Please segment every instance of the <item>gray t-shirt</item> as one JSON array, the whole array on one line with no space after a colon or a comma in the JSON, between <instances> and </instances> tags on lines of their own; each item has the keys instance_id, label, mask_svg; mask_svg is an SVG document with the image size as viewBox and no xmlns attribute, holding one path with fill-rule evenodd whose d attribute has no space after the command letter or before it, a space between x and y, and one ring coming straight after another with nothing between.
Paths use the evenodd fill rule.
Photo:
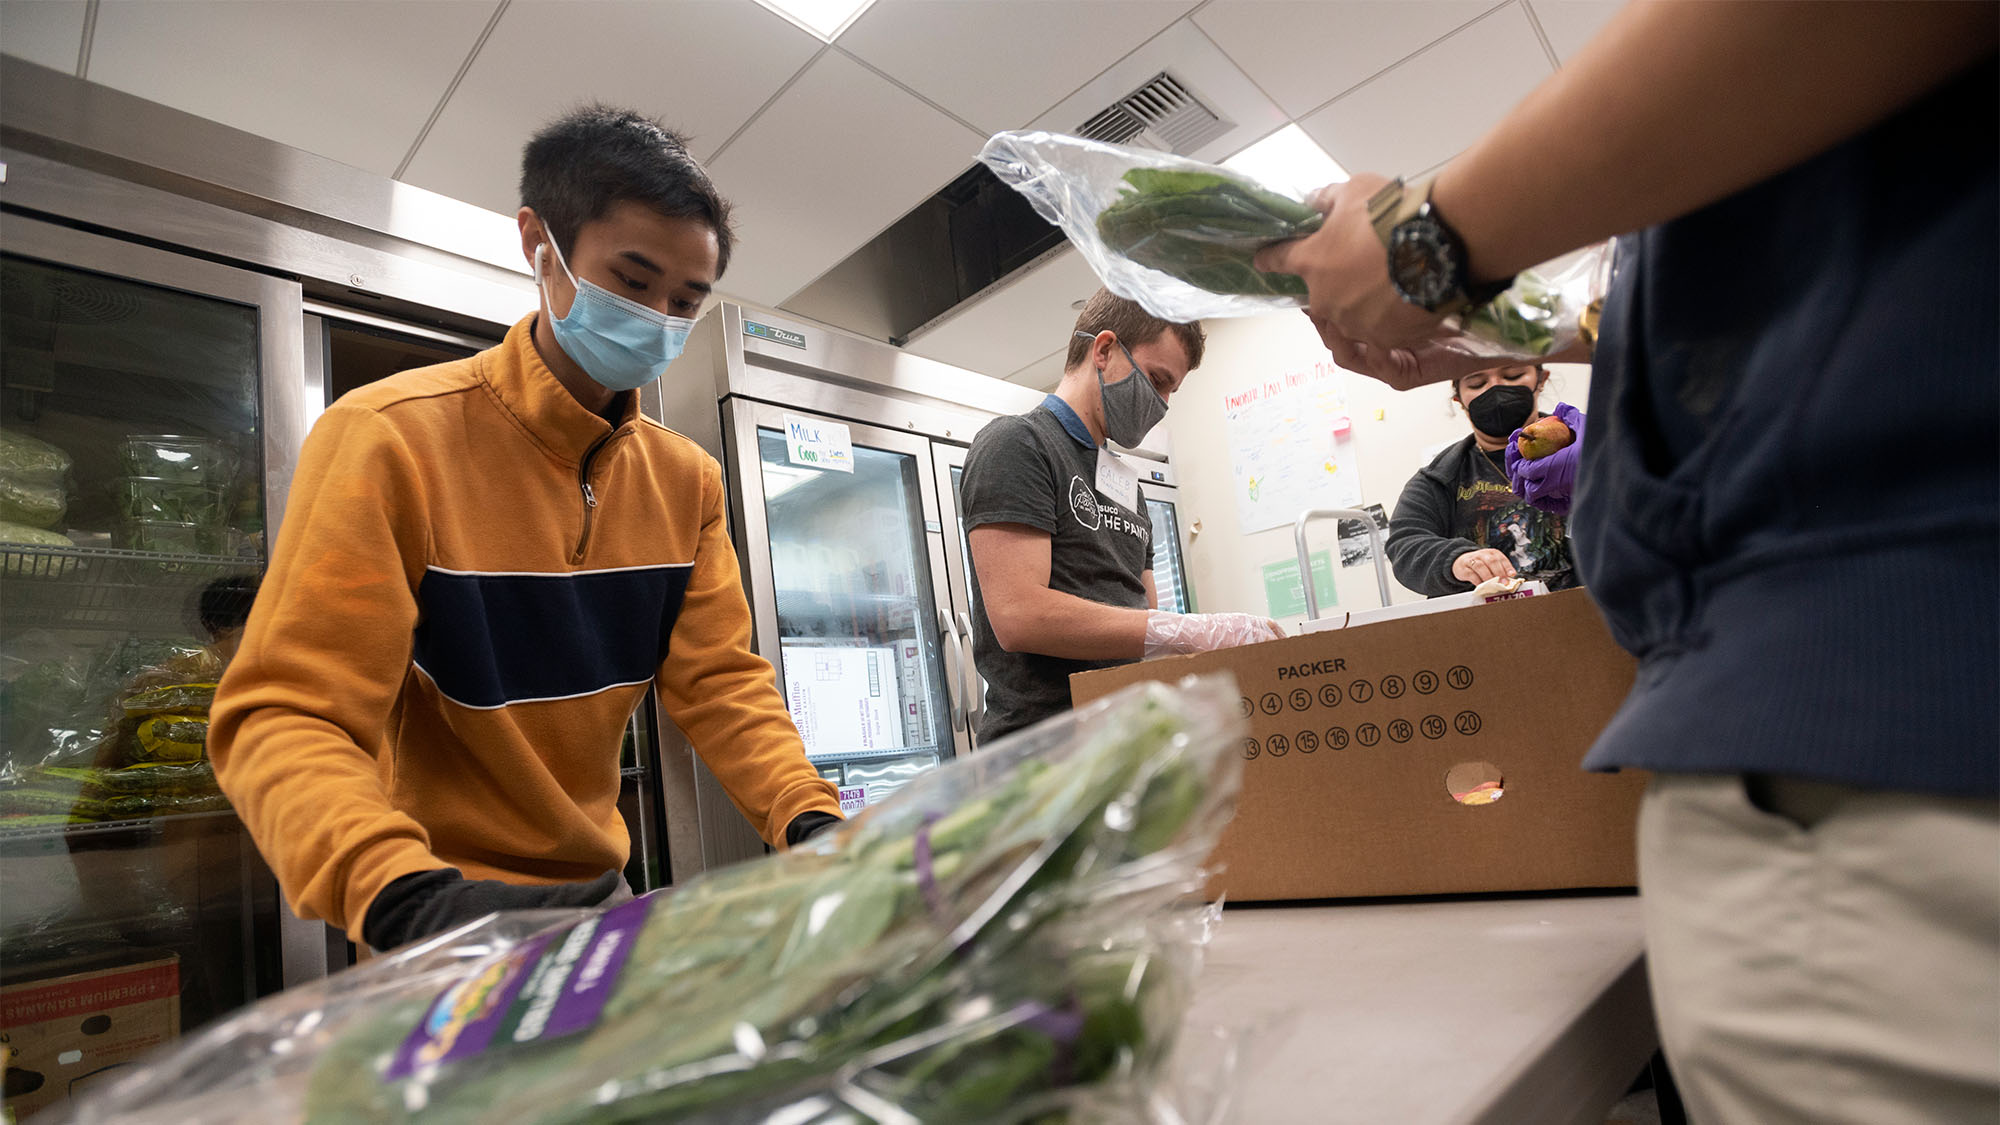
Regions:
<instances>
[{"instance_id":1,"label":"gray t-shirt","mask_svg":"<svg viewBox=\"0 0 2000 1125\"><path fill-rule=\"evenodd\" d=\"M1023 524L1051 534L1051 589L1099 603L1130 608L1148 608L1142 576L1152 565L1151 526L1145 517L1096 492L1097 450L1071 434L1050 406L1022 415L997 419L982 429L969 450L961 485L966 529L989 524ZM975 569L973 588L974 660L987 683L986 712L978 734L987 741L1069 709L1071 673L1129 663L1121 660L1081 660L1005 651L994 638Z\"/></svg>"}]
</instances>

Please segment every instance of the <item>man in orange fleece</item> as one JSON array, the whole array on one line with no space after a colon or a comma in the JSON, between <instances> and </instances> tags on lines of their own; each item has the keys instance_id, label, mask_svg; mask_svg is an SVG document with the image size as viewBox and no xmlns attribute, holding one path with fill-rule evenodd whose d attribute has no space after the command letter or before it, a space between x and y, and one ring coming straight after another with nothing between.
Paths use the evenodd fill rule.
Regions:
<instances>
[{"instance_id":1,"label":"man in orange fleece","mask_svg":"<svg viewBox=\"0 0 2000 1125\"><path fill-rule=\"evenodd\" d=\"M496 347L464 360L400 374L349 393L325 412L306 441L267 575L211 716L209 751L219 778L299 914L323 919L381 950L500 909L592 905L621 896L630 840L618 809L621 734L644 693L653 689L743 812L773 846L795 843L838 819L837 793L809 764L768 662L756 655L717 463L691 441L638 414L637 389L666 370L730 256L728 206L678 136L634 113L592 106L554 122L526 146L519 217L523 252L534 267L541 305Z\"/></svg>"}]
</instances>

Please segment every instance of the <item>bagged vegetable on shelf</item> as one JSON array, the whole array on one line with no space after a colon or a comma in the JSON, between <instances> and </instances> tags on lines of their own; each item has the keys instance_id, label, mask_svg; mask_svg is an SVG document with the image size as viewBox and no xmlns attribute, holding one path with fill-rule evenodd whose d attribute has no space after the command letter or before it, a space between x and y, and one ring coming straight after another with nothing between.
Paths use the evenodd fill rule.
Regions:
<instances>
[{"instance_id":1,"label":"bagged vegetable on shelf","mask_svg":"<svg viewBox=\"0 0 2000 1125\"><path fill-rule=\"evenodd\" d=\"M0 553L5 553L5 574L17 577L60 577L68 574L79 565L77 559L46 553L48 549L75 549L75 542L62 533L0 519ZM30 548L32 552L20 548Z\"/></svg>"},{"instance_id":2,"label":"bagged vegetable on shelf","mask_svg":"<svg viewBox=\"0 0 2000 1125\"><path fill-rule=\"evenodd\" d=\"M1137 686L921 776L891 798L799 849L703 874L684 885L601 911L495 915L262 1002L100 1087L77 1108L74 1121L538 1122L1158 1122L1202 1119L1170 1105L1167 1063L1199 964L1201 866L1233 809L1241 768L1237 691L1225 676Z\"/></svg>"},{"instance_id":3,"label":"bagged vegetable on shelf","mask_svg":"<svg viewBox=\"0 0 2000 1125\"><path fill-rule=\"evenodd\" d=\"M1003 181L1022 193L1041 216L1061 229L1109 291L1138 303L1152 314L1175 323L1305 307L1306 287L1297 276L1257 271L1251 259L1263 247L1309 235L1320 227L1323 215L1299 196L1261 184L1236 171L1161 152L1036 131L997 133L984 146L980 159ZM1518 274L1512 287L1491 302L1446 321L1439 344L1469 354L1504 359L1538 359L1558 352L1589 332L1609 281L1610 242Z\"/></svg>"},{"instance_id":4,"label":"bagged vegetable on shelf","mask_svg":"<svg viewBox=\"0 0 2000 1125\"><path fill-rule=\"evenodd\" d=\"M0 477L31 483L60 485L72 469L73 460L69 454L56 446L13 430L0 429Z\"/></svg>"}]
</instances>

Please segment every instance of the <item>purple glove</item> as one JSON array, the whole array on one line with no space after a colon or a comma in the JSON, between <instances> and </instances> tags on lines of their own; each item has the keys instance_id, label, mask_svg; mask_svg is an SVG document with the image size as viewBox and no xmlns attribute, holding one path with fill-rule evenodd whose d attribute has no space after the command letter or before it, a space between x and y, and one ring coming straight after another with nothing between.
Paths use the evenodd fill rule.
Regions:
<instances>
[{"instance_id":1,"label":"purple glove","mask_svg":"<svg viewBox=\"0 0 2000 1125\"><path fill-rule=\"evenodd\" d=\"M1571 444L1544 458L1530 461L1520 455L1518 441L1522 431L1517 429L1510 436L1505 448L1505 467L1512 489L1532 506L1555 515L1565 516L1569 514L1576 472L1585 432L1586 415L1565 403L1558 403L1551 414L1573 430L1574 438Z\"/></svg>"}]
</instances>

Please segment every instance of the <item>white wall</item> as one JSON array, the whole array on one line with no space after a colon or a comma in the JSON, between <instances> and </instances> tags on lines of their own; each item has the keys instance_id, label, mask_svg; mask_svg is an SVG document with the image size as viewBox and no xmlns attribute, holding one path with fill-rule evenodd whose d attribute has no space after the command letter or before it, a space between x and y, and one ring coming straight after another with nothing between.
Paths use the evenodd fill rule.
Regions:
<instances>
[{"instance_id":1,"label":"white wall","mask_svg":"<svg viewBox=\"0 0 2000 1125\"><path fill-rule=\"evenodd\" d=\"M1206 357L1172 401L1168 418L1183 518L1193 535L1186 566L1200 611L1267 613L1261 568L1269 563L1296 558L1291 527L1240 534L1223 404L1227 395L1327 359L1326 352L1305 315L1292 313L1208 321ZM1374 380L1343 371L1364 503L1380 503L1391 515L1404 484L1440 447L1469 433L1469 425L1444 384L1399 393ZM1350 609L1379 605L1373 564L1339 567L1332 520L1312 526L1312 549L1334 551L1337 604ZM1546 411L1562 400L1582 408L1588 393L1588 366L1554 364L1539 403ZM1396 603L1421 598L1395 582L1391 573L1391 593ZM1298 619L1282 621L1290 629Z\"/></svg>"}]
</instances>

